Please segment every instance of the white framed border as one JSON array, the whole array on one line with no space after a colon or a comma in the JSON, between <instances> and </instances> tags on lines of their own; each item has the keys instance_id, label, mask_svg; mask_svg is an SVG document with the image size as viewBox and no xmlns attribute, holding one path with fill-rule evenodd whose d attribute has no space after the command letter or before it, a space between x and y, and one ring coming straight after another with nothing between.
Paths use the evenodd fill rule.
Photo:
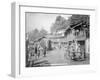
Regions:
<instances>
[{"instance_id":1,"label":"white framed border","mask_svg":"<svg viewBox=\"0 0 100 80\"><path fill-rule=\"evenodd\" d=\"M96 9L94 8L75 8L69 7L65 8L61 7L53 7L37 6L32 6L32 4L24 4L16 3L12 3L12 53L11 58L12 56L12 62L10 63L12 63L11 67L12 65L11 71L13 76L16 77L27 76L44 75L48 75L57 74L55 73L60 74L58 73L62 74L72 72L72 73L75 72L95 71L96 69L96 54L94 50L95 42L94 44L95 39L92 36L96 37L95 36L96 31L95 27L96 13L95 15ZM48 67L38 67L26 68L25 65L25 12L34 12L45 13L62 14L77 14L90 15L90 65L81 65L65 66L60 66L54 67L56 66Z\"/></svg>"}]
</instances>

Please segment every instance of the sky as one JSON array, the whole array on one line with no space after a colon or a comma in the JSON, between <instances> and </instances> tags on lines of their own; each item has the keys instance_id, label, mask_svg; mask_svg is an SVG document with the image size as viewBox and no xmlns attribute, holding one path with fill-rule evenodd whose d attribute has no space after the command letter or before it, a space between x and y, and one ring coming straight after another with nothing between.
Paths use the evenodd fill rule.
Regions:
<instances>
[{"instance_id":1,"label":"sky","mask_svg":"<svg viewBox=\"0 0 100 80\"><path fill-rule=\"evenodd\" d=\"M25 18L26 16L26 23L25 21L26 27L26 33L31 31L37 28L39 30L44 29L49 32L50 32L50 28L55 21L57 16L59 16L59 14L53 14L39 13L28 13L30 12L24 14L26 14ZM63 18L68 19L68 17L72 16L70 15L61 15L60 13L60 16L65 17Z\"/></svg>"}]
</instances>

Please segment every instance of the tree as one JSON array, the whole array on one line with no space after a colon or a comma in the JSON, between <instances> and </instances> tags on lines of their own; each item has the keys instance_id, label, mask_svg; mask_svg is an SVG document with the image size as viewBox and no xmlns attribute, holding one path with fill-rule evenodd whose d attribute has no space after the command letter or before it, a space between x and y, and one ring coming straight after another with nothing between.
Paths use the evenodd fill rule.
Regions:
<instances>
[{"instance_id":1,"label":"tree","mask_svg":"<svg viewBox=\"0 0 100 80\"><path fill-rule=\"evenodd\" d=\"M39 33L40 33L40 37L43 37L49 33L44 29L41 29Z\"/></svg>"},{"instance_id":2,"label":"tree","mask_svg":"<svg viewBox=\"0 0 100 80\"><path fill-rule=\"evenodd\" d=\"M39 37L39 33L38 29L35 29L29 33L29 40L32 41L33 41Z\"/></svg>"},{"instance_id":3,"label":"tree","mask_svg":"<svg viewBox=\"0 0 100 80\"><path fill-rule=\"evenodd\" d=\"M46 47L46 43L44 39L43 38L40 42L41 47L44 48Z\"/></svg>"},{"instance_id":4,"label":"tree","mask_svg":"<svg viewBox=\"0 0 100 80\"><path fill-rule=\"evenodd\" d=\"M55 32L61 29L67 29L65 28L69 27L70 21L70 19L66 20L65 18L61 16L57 16L55 21L52 25L51 28L51 32Z\"/></svg>"},{"instance_id":5,"label":"tree","mask_svg":"<svg viewBox=\"0 0 100 80\"><path fill-rule=\"evenodd\" d=\"M41 29L40 32L40 38L41 36L40 44L42 48L45 48L46 47L46 43L44 39L44 38L48 33L45 29Z\"/></svg>"}]
</instances>

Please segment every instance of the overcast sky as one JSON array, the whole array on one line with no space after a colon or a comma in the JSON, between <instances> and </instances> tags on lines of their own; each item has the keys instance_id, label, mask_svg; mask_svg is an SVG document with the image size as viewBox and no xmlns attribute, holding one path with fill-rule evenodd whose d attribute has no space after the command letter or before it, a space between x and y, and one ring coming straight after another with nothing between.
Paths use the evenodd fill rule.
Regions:
<instances>
[{"instance_id":1,"label":"overcast sky","mask_svg":"<svg viewBox=\"0 0 100 80\"><path fill-rule=\"evenodd\" d=\"M26 13L26 32L29 32L35 29L36 28L39 30L43 28L44 29L49 32L50 32L50 28L52 24L53 23L54 23L57 16L60 16L58 15L60 14L51 14L37 13ZM67 18L71 16L71 15L59 15L67 19L69 19Z\"/></svg>"}]
</instances>

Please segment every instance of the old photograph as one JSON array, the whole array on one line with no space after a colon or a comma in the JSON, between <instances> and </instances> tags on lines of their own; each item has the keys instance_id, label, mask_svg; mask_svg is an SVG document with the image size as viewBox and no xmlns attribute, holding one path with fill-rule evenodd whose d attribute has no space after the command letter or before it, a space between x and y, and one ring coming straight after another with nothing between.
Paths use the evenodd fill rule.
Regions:
<instances>
[{"instance_id":1,"label":"old photograph","mask_svg":"<svg viewBox=\"0 0 100 80\"><path fill-rule=\"evenodd\" d=\"M25 12L25 66L28 67L37 67L54 66L59 66L76 65L86 65L90 64L90 17L89 15L79 14L65 14L51 13L33 12Z\"/></svg>"}]
</instances>

